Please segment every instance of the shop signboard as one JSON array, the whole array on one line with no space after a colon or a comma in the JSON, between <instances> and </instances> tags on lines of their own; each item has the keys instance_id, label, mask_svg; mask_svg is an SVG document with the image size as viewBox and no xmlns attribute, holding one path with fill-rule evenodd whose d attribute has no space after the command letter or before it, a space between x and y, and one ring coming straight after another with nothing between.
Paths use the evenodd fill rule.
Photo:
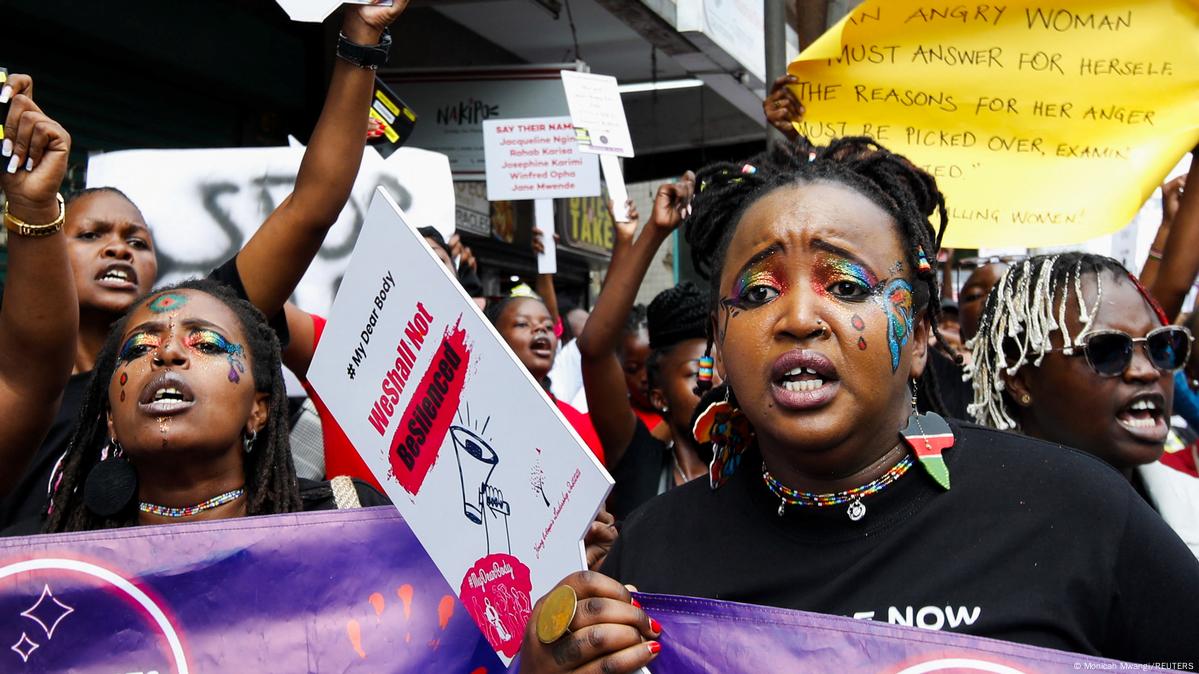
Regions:
<instances>
[{"instance_id":1,"label":"shop signboard","mask_svg":"<svg viewBox=\"0 0 1199 674\"><path fill-rule=\"evenodd\" d=\"M381 76L409 105L421 118L411 138L410 145L448 155L455 180L484 181L486 170L482 124L490 119L567 115L569 111L561 83L561 68L574 68L575 64L520 66L470 69L402 70L381 71Z\"/></svg>"}]
</instances>

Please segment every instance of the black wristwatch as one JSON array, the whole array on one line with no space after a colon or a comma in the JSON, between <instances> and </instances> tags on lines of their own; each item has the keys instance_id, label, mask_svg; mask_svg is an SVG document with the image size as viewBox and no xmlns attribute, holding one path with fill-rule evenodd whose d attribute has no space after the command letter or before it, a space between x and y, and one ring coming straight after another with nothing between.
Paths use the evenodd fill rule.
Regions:
<instances>
[{"instance_id":1,"label":"black wristwatch","mask_svg":"<svg viewBox=\"0 0 1199 674\"><path fill-rule=\"evenodd\" d=\"M387 63L390 48L392 41L389 30L385 29L382 34L379 43L375 45L362 45L349 40L343 33L339 33L336 51L338 57L358 67L373 70Z\"/></svg>"}]
</instances>

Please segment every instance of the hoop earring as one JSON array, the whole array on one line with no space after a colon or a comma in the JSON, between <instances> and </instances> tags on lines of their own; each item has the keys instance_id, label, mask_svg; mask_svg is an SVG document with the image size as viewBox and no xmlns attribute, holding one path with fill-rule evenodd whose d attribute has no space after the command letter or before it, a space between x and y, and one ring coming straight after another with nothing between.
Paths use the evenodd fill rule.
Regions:
<instances>
[{"instance_id":1,"label":"hoop earring","mask_svg":"<svg viewBox=\"0 0 1199 674\"><path fill-rule=\"evenodd\" d=\"M257 431L251 431L247 434L243 433L243 447L246 454L250 454L253 450L256 439L258 434Z\"/></svg>"},{"instance_id":2,"label":"hoop earring","mask_svg":"<svg viewBox=\"0 0 1199 674\"><path fill-rule=\"evenodd\" d=\"M84 485L84 503L88 510L101 517L110 518L121 512L134 500L138 487L138 480L136 470L124 456L124 450L116 439L112 438L106 446L101 450L100 461L94 465L87 475Z\"/></svg>"},{"instance_id":3,"label":"hoop earring","mask_svg":"<svg viewBox=\"0 0 1199 674\"><path fill-rule=\"evenodd\" d=\"M709 468L710 488L714 490L725 484L738 468L742 455L752 442L754 431L747 417L730 400L731 387L725 384L725 399L711 403L697 418L693 426L693 435L699 443L713 443L713 456Z\"/></svg>"}]
</instances>

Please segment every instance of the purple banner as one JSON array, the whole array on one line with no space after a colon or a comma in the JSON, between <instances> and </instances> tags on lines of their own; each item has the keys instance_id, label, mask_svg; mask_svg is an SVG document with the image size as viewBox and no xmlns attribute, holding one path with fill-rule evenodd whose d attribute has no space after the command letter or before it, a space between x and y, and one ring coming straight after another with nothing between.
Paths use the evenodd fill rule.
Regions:
<instances>
[{"instance_id":1,"label":"purple banner","mask_svg":"<svg viewBox=\"0 0 1199 674\"><path fill-rule=\"evenodd\" d=\"M392 507L363 510L276 516L16 539L0 539L0 672L165 673L227 672L435 672L481 674L505 670L399 514Z\"/></svg>"},{"instance_id":2,"label":"purple banner","mask_svg":"<svg viewBox=\"0 0 1199 674\"><path fill-rule=\"evenodd\" d=\"M224 672L420 672L490 674L505 670L397 511L386 507L0 540L0 673L73 672L106 674ZM643 607L664 625L663 650L651 668L655 674L706 672L757 674L764 671L912 674L959 672L1030 674L1082 670L1150 669L999 641L832 616L700 599L639 594Z\"/></svg>"},{"instance_id":3,"label":"purple banner","mask_svg":"<svg viewBox=\"0 0 1199 674\"><path fill-rule=\"evenodd\" d=\"M651 668L655 674L690 674L694 672L719 672L723 674L759 674L763 672L836 672L840 674L1046 674L1071 671L1167 671L1144 665L1125 663L990 639L821 614L677 596L637 594L645 610L660 621L663 628L663 649Z\"/></svg>"}]
</instances>

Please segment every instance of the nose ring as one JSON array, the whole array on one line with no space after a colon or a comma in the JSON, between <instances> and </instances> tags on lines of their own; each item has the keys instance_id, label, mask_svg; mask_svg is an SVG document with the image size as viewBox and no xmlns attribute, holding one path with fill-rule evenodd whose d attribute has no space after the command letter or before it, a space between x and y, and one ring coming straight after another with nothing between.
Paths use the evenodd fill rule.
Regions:
<instances>
[{"instance_id":1,"label":"nose ring","mask_svg":"<svg viewBox=\"0 0 1199 674\"><path fill-rule=\"evenodd\" d=\"M819 327L821 336L823 337L828 336L830 331L828 326L821 320L817 318L816 323Z\"/></svg>"}]
</instances>

